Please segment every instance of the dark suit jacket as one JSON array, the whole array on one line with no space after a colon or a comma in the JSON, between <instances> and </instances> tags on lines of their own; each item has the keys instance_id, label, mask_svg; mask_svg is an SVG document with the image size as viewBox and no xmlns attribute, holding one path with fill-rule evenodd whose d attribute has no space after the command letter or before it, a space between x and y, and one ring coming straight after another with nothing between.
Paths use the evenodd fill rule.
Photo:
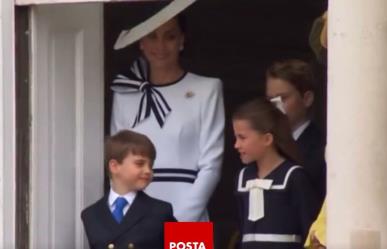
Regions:
<instances>
[{"instance_id":1,"label":"dark suit jacket","mask_svg":"<svg viewBox=\"0 0 387 249\"><path fill-rule=\"evenodd\" d=\"M326 164L324 154L325 156L325 140L322 134L318 128L314 123L310 123L310 124L303 132L296 142L298 144L301 154L303 157L303 165L311 180L317 192L322 203L325 197L326 189Z\"/></svg>"},{"instance_id":2,"label":"dark suit jacket","mask_svg":"<svg viewBox=\"0 0 387 249\"><path fill-rule=\"evenodd\" d=\"M133 244L133 249L163 249L164 238L163 227L164 222L172 221L176 221L173 215L172 207L169 203L149 197L148 195L141 191L139 191L129 209L124 217L122 222L119 225L114 218L108 206L108 194L82 212L81 216L89 242L91 249L107 249L109 244L113 244L115 249L127 249L129 244Z\"/></svg>"}]
</instances>

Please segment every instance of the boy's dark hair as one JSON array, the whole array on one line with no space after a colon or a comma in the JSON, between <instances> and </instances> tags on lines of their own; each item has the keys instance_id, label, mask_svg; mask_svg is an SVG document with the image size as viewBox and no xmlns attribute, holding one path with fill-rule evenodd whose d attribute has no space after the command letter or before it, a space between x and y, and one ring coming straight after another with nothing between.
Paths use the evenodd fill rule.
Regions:
<instances>
[{"instance_id":1,"label":"boy's dark hair","mask_svg":"<svg viewBox=\"0 0 387 249\"><path fill-rule=\"evenodd\" d=\"M301 95L305 95L305 92L310 91L315 92L315 80L312 67L307 63L301 60L297 59L289 59L287 60L279 61L274 63L267 69L266 73L266 77L271 78L276 78L284 80L288 82L292 85L298 90Z\"/></svg>"},{"instance_id":2,"label":"boy's dark hair","mask_svg":"<svg viewBox=\"0 0 387 249\"><path fill-rule=\"evenodd\" d=\"M122 130L114 135L107 138L105 142L105 169L109 176L110 176L109 164L110 160L115 160L119 163L122 163L125 158L128 154L141 155L149 158L153 164L156 157L156 150L153 144L150 139L146 136L142 134L132 131L126 130Z\"/></svg>"}]
</instances>

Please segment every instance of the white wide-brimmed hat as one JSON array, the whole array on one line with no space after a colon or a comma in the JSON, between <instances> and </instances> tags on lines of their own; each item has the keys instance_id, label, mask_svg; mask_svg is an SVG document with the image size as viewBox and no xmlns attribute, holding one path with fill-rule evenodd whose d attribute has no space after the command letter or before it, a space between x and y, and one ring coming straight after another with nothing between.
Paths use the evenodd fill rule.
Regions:
<instances>
[{"instance_id":1,"label":"white wide-brimmed hat","mask_svg":"<svg viewBox=\"0 0 387 249\"><path fill-rule=\"evenodd\" d=\"M120 34L114 45L114 49L117 50L124 48L134 43L143 37L152 32L159 27L170 20L174 17L180 13L196 1L197 0L174 0L169 4L162 9L157 13L143 22L132 28L128 30L123 30Z\"/></svg>"}]
</instances>

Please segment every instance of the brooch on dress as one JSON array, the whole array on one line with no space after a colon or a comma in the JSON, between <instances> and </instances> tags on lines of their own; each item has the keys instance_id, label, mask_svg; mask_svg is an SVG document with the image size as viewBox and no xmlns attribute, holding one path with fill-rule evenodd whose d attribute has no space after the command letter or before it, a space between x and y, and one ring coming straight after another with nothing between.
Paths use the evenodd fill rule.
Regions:
<instances>
[{"instance_id":1,"label":"brooch on dress","mask_svg":"<svg viewBox=\"0 0 387 249\"><path fill-rule=\"evenodd\" d=\"M185 97L187 98L191 98L195 95L194 92L190 91L188 91L187 93L186 91Z\"/></svg>"}]
</instances>

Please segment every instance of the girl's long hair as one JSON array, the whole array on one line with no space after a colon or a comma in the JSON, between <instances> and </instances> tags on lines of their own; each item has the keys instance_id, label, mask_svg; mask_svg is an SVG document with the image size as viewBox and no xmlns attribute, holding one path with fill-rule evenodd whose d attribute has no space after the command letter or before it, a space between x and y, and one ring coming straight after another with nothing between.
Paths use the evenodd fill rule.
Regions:
<instances>
[{"instance_id":1,"label":"girl's long hair","mask_svg":"<svg viewBox=\"0 0 387 249\"><path fill-rule=\"evenodd\" d=\"M303 163L295 141L292 136L290 125L287 116L284 114L268 100L263 98L259 98L248 102L239 107L233 115L233 120L244 120L248 121L253 129L261 133L271 133L273 136L274 145L279 154L289 160L295 163Z\"/></svg>"}]
</instances>

